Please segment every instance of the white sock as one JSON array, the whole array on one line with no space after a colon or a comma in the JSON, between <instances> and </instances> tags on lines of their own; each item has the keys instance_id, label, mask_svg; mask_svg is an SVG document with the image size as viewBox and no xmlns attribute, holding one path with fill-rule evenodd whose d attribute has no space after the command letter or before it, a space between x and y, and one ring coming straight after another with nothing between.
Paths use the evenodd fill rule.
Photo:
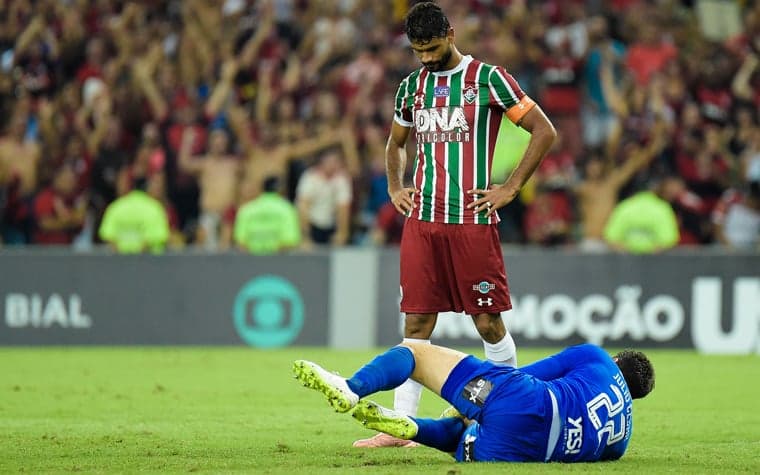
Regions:
<instances>
[{"instance_id":1,"label":"white sock","mask_svg":"<svg viewBox=\"0 0 760 475\"><path fill-rule=\"evenodd\" d=\"M415 417L417 413L423 387L421 384L408 378L403 384L397 387L394 391L394 410L409 416ZM425 343L430 344L430 339L424 339L404 338L402 342L407 343L415 342L418 343Z\"/></svg>"},{"instance_id":2,"label":"white sock","mask_svg":"<svg viewBox=\"0 0 760 475\"><path fill-rule=\"evenodd\" d=\"M517 365L517 357L516 346L510 333L508 331L504 338L498 342L493 344L483 341L486 358L493 363L507 366L516 367Z\"/></svg>"}]
</instances>

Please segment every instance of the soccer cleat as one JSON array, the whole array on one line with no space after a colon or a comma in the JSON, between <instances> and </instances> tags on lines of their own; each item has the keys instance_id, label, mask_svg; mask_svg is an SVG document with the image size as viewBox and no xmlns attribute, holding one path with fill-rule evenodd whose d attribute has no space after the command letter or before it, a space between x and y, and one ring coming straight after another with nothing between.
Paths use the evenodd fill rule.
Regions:
<instances>
[{"instance_id":1,"label":"soccer cleat","mask_svg":"<svg viewBox=\"0 0 760 475\"><path fill-rule=\"evenodd\" d=\"M405 440L380 432L372 437L358 440L353 443L353 447L362 448L388 448L392 447L411 448L418 447L420 444L411 440Z\"/></svg>"},{"instance_id":2,"label":"soccer cleat","mask_svg":"<svg viewBox=\"0 0 760 475\"><path fill-rule=\"evenodd\" d=\"M356 419L366 427L389 435L397 438L407 440L411 439L417 435L418 427L415 421L410 417L390 409L384 407L372 401L366 400L361 400L355 407L352 417Z\"/></svg>"},{"instance_id":3,"label":"soccer cleat","mask_svg":"<svg viewBox=\"0 0 760 475\"><path fill-rule=\"evenodd\" d=\"M460 418L464 419L465 417L453 406L449 406L442 412L439 418L441 419L446 418L451 418L453 417Z\"/></svg>"},{"instance_id":4,"label":"soccer cleat","mask_svg":"<svg viewBox=\"0 0 760 475\"><path fill-rule=\"evenodd\" d=\"M338 412L344 413L349 411L356 405L359 400L359 396L352 391L348 386L345 379L333 373L329 372L315 363L304 360L298 360L294 362L293 368L294 376L307 387L318 391L325 395L330 405Z\"/></svg>"}]
</instances>

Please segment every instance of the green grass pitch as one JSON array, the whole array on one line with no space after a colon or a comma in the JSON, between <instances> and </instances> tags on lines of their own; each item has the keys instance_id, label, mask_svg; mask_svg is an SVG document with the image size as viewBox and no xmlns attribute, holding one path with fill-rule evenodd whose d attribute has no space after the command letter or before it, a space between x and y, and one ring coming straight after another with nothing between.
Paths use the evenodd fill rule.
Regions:
<instances>
[{"instance_id":1,"label":"green grass pitch","mask_svg":"<svg viewBox=\"0 0 760 475\"><path fill-rule=\"evenodd\" d=\"M730 357L704 356L682 351L649 351L657 372L656 390L646 399L635 402L633 438L626 455L618 462L580 465L540 464L455 464L449 456L429 448L361 450L350 447L354 439L373 435L348 416L334 413L318 393L302 388L289 373L293 359L312 359L347 376L376 351L340 351L312 348L291 348L273 351L233 348L1 348L0 353L0 473L93 472L100 473L171 472L306 474L394 474L411 473L460 474L579 472L650 473L760 473L760 359L756 356ZM423 396L420 414L436 417L446 404L427 391ZM554 350L521 349L520 363L528 363ZM391 405L392 392L377 395L378 402Z\"/></svg>"}]
</instances>

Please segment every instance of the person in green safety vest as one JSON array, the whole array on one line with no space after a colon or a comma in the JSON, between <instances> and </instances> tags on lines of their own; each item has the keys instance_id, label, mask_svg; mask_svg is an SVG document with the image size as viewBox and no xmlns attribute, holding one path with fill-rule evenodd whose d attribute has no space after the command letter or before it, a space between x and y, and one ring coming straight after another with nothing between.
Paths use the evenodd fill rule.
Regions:
<instances>
[{"instance_id":1,"label":"person in green safety vest","mask_svg":"<svg viewBox=\"0 0 760 475\"><path fill-rule=\"evenodd\" d=\"M235 218L233 236L234 241L240 249L259 255L273 254L299 246L301 239L300 223L297 209L293 204L278 193L279 185L279 179L273 176L265 179L263 187L263 193L240 207Z\"/></svg>"},{"instance_id":2,"label":"person in green safety vest","mask_svg":"<svg viewBox=\"0 0 760 475\"><path fill-rule=\"evenodd\" d=\"M621 201L614 209L604 229L604 238L613 249L638 254L649 254L659 252L676 246L679 240L679 231L677 218L673 209L669 202L662 198L660 194L666 179L656 181L651 190L643 190Z\"/></svg>"},{"instance_id":3,"label":"person in green safety vest","mask_svg":"<svg viewBox=\"0 0 760 475\"><path fill-rule=\"evenodd\" d=\"M157 253L163 252L170 235L168 215L162 203L146 193L149 178L134 179L132 190L112 202L106 209L98 232L101 239L111 245L117 252L127 254L134 254L146 252Z\"/></svg>"}]
</instances>

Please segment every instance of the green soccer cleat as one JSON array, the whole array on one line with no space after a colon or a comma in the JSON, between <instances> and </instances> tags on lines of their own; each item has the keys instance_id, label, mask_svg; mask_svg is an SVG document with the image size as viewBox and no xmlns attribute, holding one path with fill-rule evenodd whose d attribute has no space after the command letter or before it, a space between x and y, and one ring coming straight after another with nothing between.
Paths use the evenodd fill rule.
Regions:
<instances>
[{"instance_id":1,"label":"green soccer cleat","mask_svg":"<svg viewBox=\"0 0 760 475\"><path fill-rule=\"evenodd\" d=\"M384 407L372 401L366 400L360 400L351 416L356 419L366 427L401 439L408 440L413 438L417 435L418 429L417 423L410 417L390 409Z\"/></svg>"},{"instance_id":2,"label":"green soccer cleat","mask_svg":"<svg viewBox=\"0 0 760 475\"><path fill-rule=\"evenodd\" d=\"M464 419L466 418L453 406L448 406L441 414L439 418L441 419L446 418L455 418L453 417Z\"/></svg>"},{"instance_id":3,"label":"green soccer cleat","mask_svg":"<svg viewBox=\"0 0 760 475\"><path fill-rule=\"evenodd\" d=\"M295 378L302 382L304 386L318 391L325 395L330 405L338 412L344 413L349 411L356 405L359 400L359 396L352 391L348 386L345 379L333 373L329 372L315 363L304 360L298 360L294 362L293 371Z\"/></svg>"}]
</instances>

